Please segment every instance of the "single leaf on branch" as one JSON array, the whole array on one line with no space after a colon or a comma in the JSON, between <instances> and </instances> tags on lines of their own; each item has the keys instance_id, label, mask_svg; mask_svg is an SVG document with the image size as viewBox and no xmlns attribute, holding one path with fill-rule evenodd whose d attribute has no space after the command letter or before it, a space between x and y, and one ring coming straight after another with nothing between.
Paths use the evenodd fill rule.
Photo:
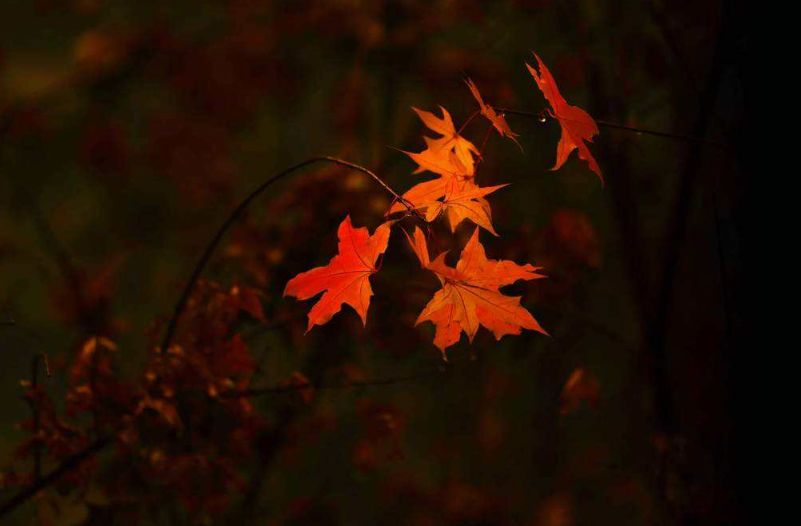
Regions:
<instances>
[{"instance_id":1,"label":"single leaf on branch","mask_svg":"<svg viewBox=\"0 0 801 526\"><path fill-rule=\"evenodd\" d=\"M485 103L477 87L473 81L468 78L465 81L473 96L479 104L480 112L494 127L501 137L506 137L513 141L522 151L522 147L517 139L518 134L513 132L506 121L504 115L498 112L491 106Z\"/></svg>"},{"instance_id":2,"label":"single leaf on branch","mask_svg":"<svg viewBox=\"0 0 801 526\"><path fill-rule=\"evenodd\" d=\"M520 334L523 328L547 334L530 312L520 305L520 297L505 296L499 289L520 280L531 280L546 277L536 271L540 269L529 264L519 265L511 261L487 259L476 228L471 238L463 250L455 268L445 264L445 253L441 253L431 262L426 241L422 230L416 229L413 236L406 235L423 268L432 271L438 278L442 286L419 315L416 325L429 320L437 327L433 343L444 353L446 349L459 341L462 331L466 334L471 343L481 325L492 331L497 340L508 334Z\"/></svg>"},{"instance_id":3,"label":"single leaf on branch","mask_svg":"<svg viewBox=\"0 0 801 526\"><path fill-rule=\"evenodd\" d=\"M386 222L379 226L371 237L366 227L354 228L348 215L338 227L338 255L334 256L326 266L315 268L294 277L286 285L284 296L292 296L302 300L310 299L322 292L325 292L308 314L307 332L315 325L322 325L328 322L341 308L343 304L350 305L359 315L365 325L372 291L368 277L377 272L376 263L379 256L385 252L390 234L391 222Z\"/></svg>"},{"instance_id":4,"label":"single leaf on branch","mask_svg":"<svg viewBox=\"0 0 801 526\"><path fill-rule=\"evenodd\" d=\"M584 141L592 142L592 137L599 134L597 125L593 118L582 108L568 104L560 92L552 75L538 55L534 53L538 66L539 71L527 63L527 68L545 97L551 106L550 115L559 121L561 128L561 137L557 147L556 161L551 170L558 170L566 161L572 151L577 148L579 158L587 162L590 169L598 175L602 182L604 181L600 167Z\"/></svg>"}]
</instances>

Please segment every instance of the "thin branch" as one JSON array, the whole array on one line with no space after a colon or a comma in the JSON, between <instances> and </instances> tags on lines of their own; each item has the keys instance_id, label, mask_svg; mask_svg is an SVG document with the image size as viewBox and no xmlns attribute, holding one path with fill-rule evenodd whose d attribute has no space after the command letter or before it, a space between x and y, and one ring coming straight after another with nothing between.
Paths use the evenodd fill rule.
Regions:
<instances>
[{"instance_id":1,"label":"thin branch","mask_svg":"<svg viewBox=\"0 0 801 526\"><path fill-rule=\"evenodd\" d=\"M37 200L19 180L9 172L9 181L11 186L18 195L23 206L30 215L31 220L43 247L53 260L62 278L72 297L78 318L87 331L93 330L93 321L87 307L87 303L83 289L82 274L75 264L68 250L60 240L42 210ZM20 109L12 107L4 112L0 112L0 145L4 145L6 141L6 135L13 125L15 114Z\"/></svg>"},{"instance_id":2,"label":"thin branch","mask_svg":"<svg viewBox=\"0 0 801 526\"><path fill-rule=\"evenodd\" d=\"M87 459L107 446L112 443L112 438L108 436L97 439L82 450L64 460L58 467L37 481L22 490L0 506L0 517L2 517L27 501L34 496L40 491L56 481L63 475L76 468Z\"/></svg>"},{"instance_id":3,"label":"thin branch","mask_svg":"<svg viewBox=\"0 0 801 526\"><path fill-rule=\"evenodd\" d=\"M461 135L462 132L468 125L480 112L480 110L475 110L461 126L457 132L457 135Z\"/></svg>"},{"instance_id":4,"label":"thin branch","mask_svg":"<svg viewBox=\"0 0 801 526\"><path fill-rule=\"evenodd\" d=\"M411 383L443 374L447 369L440 367L421 374L366 380L359 380L328 384L322 383L305 382L271 387L246 389L222 393L220 396L226 398L243 398L274 394L282 394L300 391L305 389L326 390L339 390L393 385Z\"/></svg>"},{"instance_id":5,"label":"thin branch","mask_svg":"<svg viewBox=\"0 0 801 526\"><path fill-rule=\"evenodd\" d=\"M33 434L34 436L33 453L34 466L33 467L34 481L38 482L41 478L41 471L42 445L39 438L40 424L41 422L39 408L36 402L33 398L29 398L29 403L31 408L33 420ZM43 363L47 377L51 377L48 359L46 354L43 352L33 356L31 363L31 373L30 386L32 391L36 391L39 384L39 365L40 361Z\"/></svg>"},{"instance_id":6,"label":"thin branch","mask_svg":"<svg viewBox=\"0 0 801 526\"><path fill-rule=\"evenodd\" d=\"M680 422L675 409L670 380L667 338L676 285L677 270L681 261L687 232L690 225L692 209L696 194L704 175L700 170L704 159L704 152L698 143L690 148L678 178L676 190L670 212L671 220L665 234L663 263L656 291L655 306L651 322L646 326L653 358L652 371L660 390L658 394L662 400L657 402L668 407L660 410L670 412L665 431L669 436L677 436ZM698 109L693 127L696 133L703 133L708 129L715 102L719 96L720 86L725 72L723 58L732 41L730 22L725 20L728 9L724 8L724 20L716 38L715 49L697 105ZM661 474L662 491L667 493L665 475Z\"/></svg>"},{"instance_id":7,"label":"thin branch","mask_svg":"<svg viewBox=\"0 0 801 526\"><path fill-rule=\"evenodd\" d=\"M169 321L159 351L164 353L172 343L179 320L186 306L188 300L213 253L226 233L238 220L251 203L269 187L283 178L296 172L301 169L313 164L324 162L332 163L352 169L368 175L395 199L403 204L410 213L419 214L409 202L391 188L375 173L364 167L338 158L326 156L312 158L297 164L278 173L267 180L250 193L234 210L223 223L207 245L196 265L174 308L172 316Z\"/></svg>"},{"instance_id":8,"label":"thin branch","mask_svg":"<svg viewBox=\"0 0 801 526\"><path fill-rule=\"evenodd\" d=\"M613 129L654 136L680 141L703 144L723 149L729 149L728 145L722 142L717 141L691 135L671 133L641 128L621 124L603 120L594 120L600 126ZM506 108L498 108L497 111L504 114L535 118L543 124L549 120L560 120L571 121L561 117L553 117L545 111L537 113Z\"/></svg>"},{"instance_id":9,"label":"thin branch","mask_svg":"<svg viewBox=\"0 0 801 526\"><path fill-rule=\"evenodd\" d=\"M493 127L491 123L487 128L486 132L483 139L481 146L479 149L480 154L483 156L486 145L491 132Z\"/></svg>"},{"instance_id":10,"label":"thin branch","mask_svg":"<svg viewBox=\"0 0 801 526\"><path fill-rule=\"evenodd\" d=\"M81 272L75 264L68 250L58 237L34 196L32 196L26 187L11 175L9 178L24 207L30 213L30 218L44 249L50 256L54 262L63 281L72 297L77 316L86 331L93 330L94 321L88 309L85 295L83 289L83 281Z\"/></svg>"}]
</instances>

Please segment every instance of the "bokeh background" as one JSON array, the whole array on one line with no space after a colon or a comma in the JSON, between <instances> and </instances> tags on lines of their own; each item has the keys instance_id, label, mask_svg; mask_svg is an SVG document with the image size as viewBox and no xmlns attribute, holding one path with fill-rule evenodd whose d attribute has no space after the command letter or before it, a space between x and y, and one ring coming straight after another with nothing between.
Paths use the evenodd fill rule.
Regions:
<instances>
[{"instance_id":1,"label":"bokeh background","mask_svg":"<svg viewBox=\"0 0 801 526\"><path fill-rule=\"evenodd\" d=\"M250 400L269 431L254 442L252 455L233 468L240 484L218 479L219 505L199 489L143 478L139 494L116 490L114 470L101 470L84 487L52 487L2 519L7 524L508 524L559 526L583 524L733 524L746 516L742 497L741 348L746 336L743 196L751 164L744 136L750 108L742 79L748 50L739 3L710 1L388 0L219 1L41 0L0 4L0 421L0 470L30 470L30 459L19 453L31 411L22 396L34 356L46 352L52 375L38 380L57 405L62 405L70 366L87 339L100 334L116 343L116 375L137 379L200 252L237 202L272 173L315 155L333 155L370 167L401 193L419 180L403 150L419 150L424 129L410 108L446 106L460 124L476 109L462 79L469 75L494 105L538 113L546 104L523 65L535 50L549 66L566 98L601 120L713 141L653 136L603 126L593 148L606 176L606 187L574 157L559 172L551 172L559 125L519 116L507 117L524 150L490 135L479 172L482 184L512 184L490 197L498 238L481 234L490 256L542 265L549 278L510 287L552 335L528 333L497 342L483 329L471 347L464 339L443 363L429 324L413 327L417 315L437 287L434 277L421 273L400 232L394 233L381 272L372 279L375 292L366 330L350 309L304 336L307 303L281 297L288 278L334 255L336 226L349 213L356 224L376 228L391 201L370 179L335 166L312 168L282 182L257 201L226 240L205 275L204 290L247 287L257 291L265 321L243 316L236 326L258 366L250 386L268 387L305 377L323 389L255 396ZM479 145L484 138L485 124L476 121L465 133ZM473 230L463 225L451 242L456 254ZM19 488L5 476L0 495L9 499ZM358 387L334 387L373 379L390 381ZM196 466L179 473L186 480L199 475Z\"/></svg>"}]
</instances>

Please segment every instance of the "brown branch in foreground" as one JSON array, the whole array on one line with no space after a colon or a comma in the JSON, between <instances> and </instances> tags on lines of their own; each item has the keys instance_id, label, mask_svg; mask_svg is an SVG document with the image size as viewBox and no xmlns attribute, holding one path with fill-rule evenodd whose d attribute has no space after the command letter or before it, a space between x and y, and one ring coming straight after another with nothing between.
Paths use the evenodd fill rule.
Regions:
<instances>
[{"instance_id":1,"label":"brown branch in foreground","mask_svg":"<svg viewBox=\"0 0 801 526\"><path fill-rule=\"evenodd\" d=\"M14 510L34 496L40 491L51 484L55 483L60 477L82 464L85 460L112 443L112 438L107 436L97 439L84 449L71 456L66 459L55 469L37 481L22 490L0 506L0 518Z\"/></svg>"},{"instance_id":2,"label":"brown branch in foreground","mask_svg":"<svg viewBox=\"0 0 801 526\"><path fill-rule=\"evenodd\" d=\"M729 149L728 145L722 142L717 141L691 135L671 133L635 127L596 119L595 122L600 126L613 129L654 136L692 143L704 144L710 146L723 149ZM534 118L543 123L549 120L563 120L568 121L571 119L566 119L559 117L555 117L544 111L537 113L506 108L497 108L498 113Z\"/></svg>"}]
</instances>

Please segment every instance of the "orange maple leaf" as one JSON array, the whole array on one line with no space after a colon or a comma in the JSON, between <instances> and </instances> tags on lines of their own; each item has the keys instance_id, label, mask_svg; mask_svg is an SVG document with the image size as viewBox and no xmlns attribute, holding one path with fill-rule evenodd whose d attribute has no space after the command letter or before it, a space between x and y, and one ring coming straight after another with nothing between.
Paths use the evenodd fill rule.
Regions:
<instances>
[{"instance_id":1,"label":"orange maple leaf","mask_svg":"<svg viewBox=\"0 0 801 526\"><path fill-rule=\"evenodd\" d=\"M504 115L497 113L493 107L485 103L477 87L473 81L468 78L465 81L473 96L479 104L481 114L490 121L493 126L502 137L506 137L512 140L522 151L522 147L517 139L518 134L513 132L506 121Z\"/></svg>"},{"instance_id":2,"label":"orange maple leaf","mask_svg":"<svg viewBox=\"0 0 801 526\"><path fill-rule=\"evenodd\" d=\"M546 277L536 272L540 269L529 264L519 265L511 261L487 259L484 249L479 240L477 227L463 250L455 268L445 265L445 253L439 254L434 260L430 261L426 240L421 230L416 228L413 237L406 235L422 266L436 274L442 285L420 314L416 322L431 321L436 327L434 343L444 354L446 348L458 342L461 332L465 332L472 343L480 325L492 331L498 340L506 334L520 334L522 329L534 330L547 334L530 312L520 305L520 297L506 296L499 291L500 287L511 284L519 280L529 280Z\"/></svg>"},{"instance_id":3,"label":"orange maple leaf","mask_svg":"<svg viewBox=\"0 0 801 526\"><path fill-rule=\"evenodd\" d=\"M595 121L585 110L567 103L560 93L557 85L553 77L538 55L533 53L538 63L539 72L527 63L527 68L552 108L549 113L559 121L562 133L557 148L556 163L550 170L557 170L564 164L572 151L578 149L579 158L587 162L590 169L598 175L602 182L604 181L601 169L584 141L592 142L592 137L598 134L599 130Z\"/></svg>"},{"instance_id":4,"label":"orange maple leaf","mask_svg":"<svg viewBox=\"0 0 801 526\"><path fill-rule=\"evenodd\" d=\"M404 200L416 209L425 212L425 221L432 222L441 215L447 217L452 233L463 220L469 220L497 236L491 221L491 210L489 204L484 197L507 185L506 184L487 187L480 187L470 180L460 180L456 178L441 177L436 179L420 183L402 195ZM406 205L400 202L395 202L387 214L406 211Z\"/></svg>"},{"instance_id":5,"label":"orange maple leaf","mask_svg":"<svg viewBox=\"0 0 801 526\"><path fill-rule=\"evenodd\" d=\"M412 107L423 122L427 127L442 136L439 138L433 139L429 137L424 137L428 149L416 155L436 159L448 165L451 161L448 154L452 152L463 167L463 171L472 175L474 171L474 160L473 155L480 157L480 153L474 144L459 134L455 127L450 114L444 107L440 106L442 117L438 117L432 113ZM421 169L429 169L424 168L421 164Z\"/></svg>"},{"instance_id":6,"label":"orange maple leaf","mask_svg":"<svg viewBox=\"0 0 801 526\"><path fill-rule=\"evenodd\" d=\"M424 137L426 143L428 148L421 152L404 152L414 161L418 164L418 168L412 173L419 173L423 171L429 171L445 177L455 178L463 180L473 178L475 174L475 164L465 165L453 149L437 147L435 139Z\"/></svg>"},{"instance_id":7,"label":"orange maple leaf","mask_svg":"<svg viewBox=\"0 0 801 526\"><path fill-rule=\"evenodd\" d=\"M287 283L284 294L303 300L309 299L324 291L323 295L308 313L307 333L315 325L324 325L341 309L343 303L351 306L359 315L365 325L372 292L369 280L370 275L377 272L376 263L379 256L385 252L389 239L391 222L386 222L379 226L371 237L366 227L354 228L348 215L338 227L338 255L334 256L326 266L315 268L297 275Z\"/></svg>"}]
</instances>

